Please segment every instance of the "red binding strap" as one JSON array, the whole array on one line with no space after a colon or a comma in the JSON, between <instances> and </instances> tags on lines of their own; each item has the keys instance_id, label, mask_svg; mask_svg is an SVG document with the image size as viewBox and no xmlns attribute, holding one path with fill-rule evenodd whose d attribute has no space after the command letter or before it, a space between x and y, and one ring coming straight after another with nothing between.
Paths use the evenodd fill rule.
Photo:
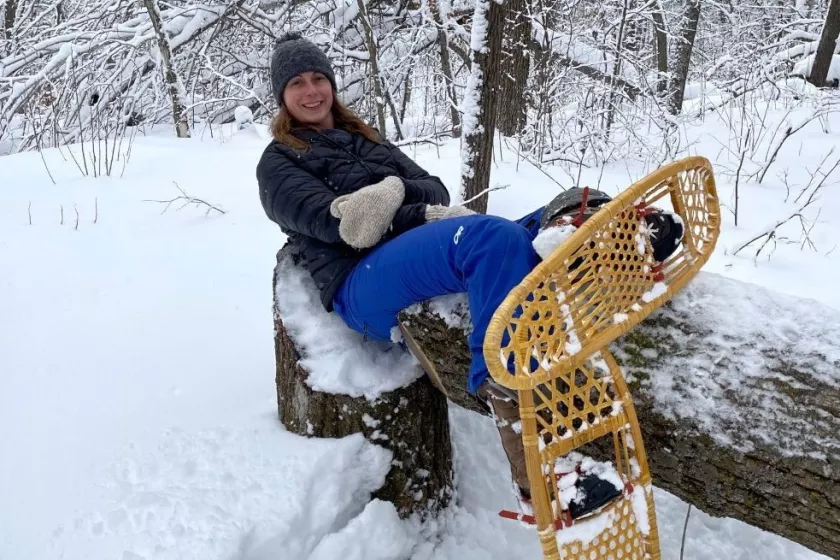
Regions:
<instances>
[{"instance_id":1,"label":"red binding strap","mask_svg":"<svg viewBox=\"0 0 840 560\"><path fill-rule=\"evenodd\" d=\"M640 219L650 214L655 213L656 209L652 207L648 207L646 202L642 199L639 203L634 205L637 215Z\"/></svg>"},{"instance_id":2,"label":"red binding strap","mask_svg":"<svg viewBox=\"0 0 840 560\"><path fill-rule=\"evenodd\" d=\"M584 213L587 207L588 200L589 194L589 185L583 188L581 206L577 215L572 219L571 224L578 228L582 225Z\"/></svg>"},{"instance_id":3,"label":"red binding strap","mask_svg":"<svg viewBox=\"0 0 840 560\"><path fill-rule=\"evenodd\" d=\"M502 510L498 513L500 517L512 520L523 522L532 525L536 525L536 521L535 516L518 513L508 510ZM554 523L554 529L557 531L562 530L566 526L571 526L573 522L570 511L566 510L564 513L567 519L564 524L564 519L556 519Z\"/></svg>"},{"instance_id":4,"label":"red binding strap","mask_svg":"<svg viewBox=\"0 0 840 560\"><path fill-rule=\"evenodd\" d=\"M656 282L660 282L664 280L664 274L663 270L664 264L660 262L655 265L651 268L651 272L654 273L653 280Z\"/></svg>"}]
</instances>

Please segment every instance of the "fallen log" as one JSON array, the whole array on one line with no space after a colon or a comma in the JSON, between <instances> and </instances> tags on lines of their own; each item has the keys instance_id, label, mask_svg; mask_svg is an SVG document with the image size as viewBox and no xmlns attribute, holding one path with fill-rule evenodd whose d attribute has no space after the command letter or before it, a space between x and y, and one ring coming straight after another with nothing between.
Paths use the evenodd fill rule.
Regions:
<instances>
[{"instance_id":1,"label":"fallen log","mask_svg":"<svg viewBox=\"0 0 840 560\"><path fill-rule=\"evenodd\" d=\"M622 364L634 399L655 484L712 515L735 518L782 536L832 558L840 558L840 312L810 300L790 297L710 273L700 273L684 290L610 348ZM482 414L486 412L465 389L469 355L464 333L470 324L465 299L448 297L411 308L400 315L409 332L437 368L446 393L454 403Z\"/></svg>"},{"instance_id":2,"label":"fallen log","mask_svg":"<svg viewBox=\"0 0 840 560\"><path fill-rule=\"evenodd\" d=\"M382 487L373 496L393 503L401 517L433 515L449 503L452 493L452 469L447 400L422 374L410 356L395 346L366 342L341 323L339 318L326 312L321 306L316 289L307 272L299 267L290 249L280 249L273 280L277 401L280 420L289 431L307 437L338 438L361 432L372 443L389 449L392 454L391 468Z\"/></svg>"}]
</instances>

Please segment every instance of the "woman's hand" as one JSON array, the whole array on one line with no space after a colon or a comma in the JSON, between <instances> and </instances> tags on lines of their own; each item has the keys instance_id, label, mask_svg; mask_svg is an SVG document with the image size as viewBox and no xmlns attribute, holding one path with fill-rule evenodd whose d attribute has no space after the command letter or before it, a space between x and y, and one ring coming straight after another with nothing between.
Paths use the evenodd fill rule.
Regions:
<instances>
[{"instance_id":1,"label":"woman's hand","mask_svg":"<svg viewBox=\"0 0 840 560\"><path fill-rule=\"evenodd\" d=\"M330 207L331 214L340 220L339 231L341 238L350 246L359 249L372 247L378 243L391 225L395 214L402 204L405 196L404 184L399 177L389 176L378 183L365 187L353 193L335 198Z\"/></svg>"},{"instance_id":2,"label":"woman's hand","mask_svg":"<svg viewBox=\"0 0 840 560\"><path fill-rule=\"evenodd\" d=\"M475 214L475 212L466 207L462 206L447 207L442 205L427 205L425 213L426 221L430 222L448 218L459 217Z\"/></svg>"}]
</instances>

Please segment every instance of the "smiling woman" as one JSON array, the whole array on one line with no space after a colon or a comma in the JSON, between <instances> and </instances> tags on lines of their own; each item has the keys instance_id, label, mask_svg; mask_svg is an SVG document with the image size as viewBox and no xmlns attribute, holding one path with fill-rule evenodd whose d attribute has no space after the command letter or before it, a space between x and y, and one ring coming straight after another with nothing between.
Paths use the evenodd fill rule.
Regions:
<instances>
[{"instance_id":1,"label":"smiling woman","mask_svg":"<svg viewBox=\"0 0 840 560\"><path fill-rule=\"evenodd\" d=\"M360 134L369 141L379 144L380 140L378 133L341 103L336 94L337 87L332 67L326 55L315 45L294 32L282 36L276 43L271 62L271 78L273 93L279 109L272 122L272 134L277 143L298 150L310 149L310 143L301 132L307 130L313 131L343 130L352 134Z\"/></svg>"},{"instance_id":2,"label":"smiling woman","mask_svg":"<svg viewBox=\"0 0 840 560\"><path fill-rule=\"evenodd\" d=\"M294 77L287 85L283 93L283 104L293 118L302 123L309 124L322 128L334 128L334 121L332 114L333 95L332 85L323 73L308 71Z\"/></svg>"},{"instance_id":3,"label":"smiling woman","mask_svg":"<svg viewBox=\"0 0 840 560\"><path fill-rule=\"evenodd\" d=\"M498 216L476 214L463 206L449 207L450 195L440 178L431 175L341 103L329 59L316 45L294 33L279 40L271 57L271 83L279 110L272 124L273 141L266 147L257 167L260 199L267 217L279 225L318 289L321 303L327 312L335 312L347 326L370 339L390 344L399 312L413 304L448 294L467 292L473 328L468 341L472 353L467 389L499 414L513 413L504 396L490 391L488 369L482 352L484 333L496 308L511 291L541 260L532 243L542 231L565 224L557 219L570 213L579 216L607 201L595 191L572 189L514 222ZM502 440L512 462L512 474L523 496L527 496L529 483L525 471L521 439L509 427L511 437ZM683 232L674 225L668 238L660 225L654 244L663 243L673 253Z\"/></svg>"}]
</instances>

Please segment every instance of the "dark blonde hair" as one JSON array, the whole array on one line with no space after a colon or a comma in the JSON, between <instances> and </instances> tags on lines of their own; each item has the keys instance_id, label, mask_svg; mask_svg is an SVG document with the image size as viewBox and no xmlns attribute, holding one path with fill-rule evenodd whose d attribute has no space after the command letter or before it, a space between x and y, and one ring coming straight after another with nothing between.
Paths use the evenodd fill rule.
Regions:
<instances>
[{"instance_id":1,"label":"dark blonde hair","mask_svg":"<svg viewBox=\"0 0 840 560\"><path fill-rule=\"evenodd\" d=\"M275 140L294 149L304 150L309 148L309 143L293 135L294 130L304 129L313 127L300 123L293 118L284 105L280 109L272 119L271 128L272 135ZM331 111L334 121L335 128L352 133L359 133L363 135L369 140L376 143L380 143L381 139L378 133L368 125L351 110L341 103L333 91L333 101Z\"/></svg>"}]
</instances>

